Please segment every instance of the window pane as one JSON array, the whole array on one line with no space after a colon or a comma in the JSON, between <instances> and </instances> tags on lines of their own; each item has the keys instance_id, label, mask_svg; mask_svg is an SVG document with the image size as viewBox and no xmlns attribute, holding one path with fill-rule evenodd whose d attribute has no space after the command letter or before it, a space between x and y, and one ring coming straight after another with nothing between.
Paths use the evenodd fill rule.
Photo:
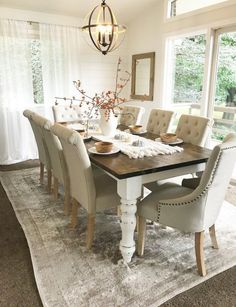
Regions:
<instances>
[{"instance_id":1,"label":"window pane","mask_svg":"<svg viewBox=\"0 0 236 307\"><path fill-rule=\"evenodd\" d=\"M182 0L170 0L169 2L168 17L172 17L176 16L193 11L199 9L210 6L215 4L225 2L229 0L226 0Z\"/></svg>"},{"instance_id":2,"label":"window pane","mask_svg":"<svg viewBox=\"0 0 236 307\"><path fill-rule=\"evenodd\" d=\"M39 39L31 39L30 43L31 51L32 74L33 84L33 88L34 102L37 104L42 104L44 100L43 97L43 87L42 72L41 53L41 44Z\"/></svg>"},{"instance_id":3,"label":"window pane","mask_svg":"<svg viewBox=\"0 0 236 307\"><path fill-rule=\"evenodd\" d=\"M218 66L216 86L215 100L214 107L214 112L213 116L214 120L213 134L213 138L221 140L230 132L236 132L236 121L235 117L236 109L236 32L232 32L230 33L225 33L220 35L219 40L219 45Z\"/></svg>"},{"instance_id":4,"label":"window pane","mask_svg":"<svg viewBox=\"0 0 236 307\"><path fill-rule=\"evenodd\" d=\"M172 44L173 48L172 57L172 93L171 98L173 106L178 115L177 118L182 114L187 114L200 115L200 107L202 96L203 80L204 72L205 52L206 42L205 38L205 34L191 36L173 40Z\"/></svg>"}]
</instances>

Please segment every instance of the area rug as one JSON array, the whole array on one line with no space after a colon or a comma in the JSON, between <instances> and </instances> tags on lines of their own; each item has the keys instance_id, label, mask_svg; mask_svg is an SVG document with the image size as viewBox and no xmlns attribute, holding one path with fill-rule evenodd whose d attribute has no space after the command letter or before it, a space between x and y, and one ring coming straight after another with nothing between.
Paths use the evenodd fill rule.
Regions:
<instances>
[{"instance_id":1,"label":"area rug","mask_svg":"<svg viewBox=\"0 0 236 307\"><path fill-rule=\"evenodd\" d=\"M194 235L183 233L173 229L156 224L148 226L145 253L143 257L134 256L132 263L127 267L120 261L119 242L121 238L121 232L116 210L98 214L96 218L96 233L92 251L87 251L85 247L86 223L86 213L82 208L79 212L77 229L73 230L68 227L69 219L63 212L63 199L54 202L44 186L39 185L39 170L35 168L25 170L6 172L0 172L1 182L10 200L27 239L31 254L35 276L39 292L44 306L52 307L105 306L158 306L178 294L235 265L236 261L236 207L225 201L216 224L217 234L220 250L211 249L210 238L206 234L205 247L205 260L208 273L206 277L201 277L197 274L194 250Z\"/></svg>"}]
</instances>

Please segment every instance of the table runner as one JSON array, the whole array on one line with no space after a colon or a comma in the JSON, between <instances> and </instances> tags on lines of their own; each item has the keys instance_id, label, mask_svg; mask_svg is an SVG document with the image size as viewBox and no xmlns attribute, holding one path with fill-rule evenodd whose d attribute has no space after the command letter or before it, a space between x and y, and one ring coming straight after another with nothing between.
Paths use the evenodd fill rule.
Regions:
<instances>
[{"instance_id":1,"label":"table runner","mask_svg":"<svg viewBox=\"0 0 236 307\"><path fill-rule=\"evenodd\" d=\"M150 157L159 155L172 154L183 151L183 148L176 146L171 146L155 141L136 135L131 134L123 131L117 130L114 137L105 136L101 134L92 135L93 139L101 141L108 141L113 143L115 147L119 148L121 152L134 159L146 157ZM134 146L132 142L136 142L138 144L143 146Z\"/></svg>"}]
</instances>

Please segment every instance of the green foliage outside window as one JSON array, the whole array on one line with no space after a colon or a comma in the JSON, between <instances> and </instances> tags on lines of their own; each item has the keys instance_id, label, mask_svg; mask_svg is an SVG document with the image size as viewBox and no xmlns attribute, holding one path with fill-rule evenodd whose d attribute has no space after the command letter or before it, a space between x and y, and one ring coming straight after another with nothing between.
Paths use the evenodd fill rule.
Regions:
<instances>
[{"instance_id":1,"label":"green foliage outside window","mask_svg":"<svg viewBox=\"0 0 236 307\"><path fill-rule=\"evenodd\" d=\"M42 104L44 100L43 97L43 85L42 72L41 53L41 44L39 39L31 39L30 43L31 61L32 72L33 90L34 102L37 104Z\"/></svg>"}]
</instances>

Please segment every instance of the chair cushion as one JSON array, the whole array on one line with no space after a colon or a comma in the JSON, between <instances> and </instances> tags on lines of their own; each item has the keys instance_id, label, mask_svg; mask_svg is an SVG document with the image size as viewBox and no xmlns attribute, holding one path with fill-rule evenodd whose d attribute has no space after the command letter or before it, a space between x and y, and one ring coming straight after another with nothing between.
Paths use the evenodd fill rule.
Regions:
<instances>
[{"instance_id":1,"label":"chair cushion","mask_svg":"<svg viewBox=\"0 0 236 307\"><path fill-rule=\"evenodd\" d=\"M196 187L200 184L201 178L202 177L199 177L195 178L189 178L183 179L182 184L183 187L185 187L193 189L198 188Z\"/></svg>"},{"instance_id":2,"label":"chair cushion","mask_svg":"<svg viewBox=\"0 0 236 307\"><path fill-rule=\"evenodd\" d=\"M96 211L101 211L108 208L112 208L116 207L120 205L120 198L118 194L117 193L117 181L113 179L109 176L105 174L100 174L97 172L95 177L94 177L96 189Z\"/></svg>"},{"instance_id":3,"label":"chair cushion","mask_svg":"<svg viewBox=\"0 0 236 307\"><path fill-rule=\"evenodd\" d=\"M123 107L123 110L120 116L119 123L119 124L127 126L131 125L135 125L140 123L142 116L145 111L146 110L142 107L135 106L129 105L127 105Z\"/></svg>"},{"instance_id":4,"label":"chair cushion","mask_svg":"<svg viewBox=\"0 0 236 307\"><path fill-rule=\"evenodd\" d=\"M166 133L170 125L172 117L174 113L175 112L167 110L159 109L152 109L149 117L147 127L147 131L154 134L160 135L160 133Z\"/></svg>"},{"instance_id":5,"label":"chair cushion","mask_svg":"<svg viewBox=\"0 0 236 307\"><path fill-rule=\"evenodd\" d=\"M194 190L184 187L183 187L174 183L166 183L160 186L156 186L155 192L150 193L138 206L137 214L140 216L144 217L153 221L157 221L158 207L158 202L161 200L176 198L184 196L191 193Z\"/></svg>"},{"instance_id":6,"label":"chair cushion","mask_svg":"<svg viewBox=\"0 0 236 307\"><path fill-rule=\"evenodd\" d=\"M177 137L181 138L184 142L193 144L194 145L204 146L211 124L212 124L209 118L204 117L200 116L195 116L186 114L182 114L179 120L176 130Z\"/></svg>"},{"instance_id":7,"label":"chair cushion","mask_svg":"<svg viewBox=\"0 0 236 307\"><path fill-rule=\"evenodd\" d=\"M58 106L53 106L52 108L55 122L70 122L77 121L81 119L82 107L79 106L81 105L74 105L71 107L67 105L56 105Z\"/></svg>"}]
</instances>

